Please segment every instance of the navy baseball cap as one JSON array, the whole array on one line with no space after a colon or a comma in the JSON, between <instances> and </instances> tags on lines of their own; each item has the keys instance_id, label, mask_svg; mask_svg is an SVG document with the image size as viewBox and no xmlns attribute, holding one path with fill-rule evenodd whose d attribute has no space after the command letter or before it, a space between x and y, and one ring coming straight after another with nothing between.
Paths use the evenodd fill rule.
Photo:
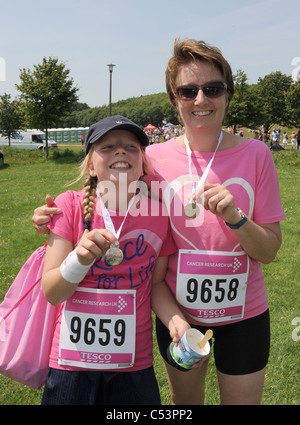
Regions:
<instances>
[{"instance_id":1,"label":"navy baseball cap","mask_svg":"<svg viewBox=\"0 0 300 425\"><path fill-rule=\"evenodd\" d=\"M119 129L127 130L135 134L139 140L142 146L149 146L149 141L148 137L145 133L139 126L129 119L120 115L113 115L105 118L92 125L89 129L87 135L85 146L85 153L88 153L92 144L104 137L110 131Z\"/></svg>"}]
</instances>

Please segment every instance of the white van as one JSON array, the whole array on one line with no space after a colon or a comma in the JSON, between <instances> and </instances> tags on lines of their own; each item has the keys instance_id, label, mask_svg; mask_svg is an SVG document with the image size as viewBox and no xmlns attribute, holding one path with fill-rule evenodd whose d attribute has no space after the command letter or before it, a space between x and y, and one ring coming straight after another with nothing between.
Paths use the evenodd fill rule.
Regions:
<instances>
[{"instance_id":1,"label":"white van","mask_svg":"<svg viewBox=\"0 0 300 425\"><path fill-rule=\"evenodd\" d=\"M15 148L28 149L32 150L41 149L39 150L45 149L46 144L45 139L45 134L43 131L35 130L28 130L24 131L20 131L16 136L11 136L11 147ZM9 146L8 138L0 136L0 146ZM57 147L57 143L49 138L48 141L48 148Z\"/></svg>"}]
</instances>

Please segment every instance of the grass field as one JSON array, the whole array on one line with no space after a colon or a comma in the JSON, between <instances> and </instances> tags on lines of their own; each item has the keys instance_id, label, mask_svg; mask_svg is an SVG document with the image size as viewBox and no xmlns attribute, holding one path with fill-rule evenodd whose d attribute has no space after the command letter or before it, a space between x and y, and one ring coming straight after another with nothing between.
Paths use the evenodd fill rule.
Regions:
<instances>
[{"instance_id":1,"label":"grass field","mask_svg":"<svg viewBox=\"0 0 300 425\"><path fill-rule=\"evenodd\" d=\"M292 320L300 315L299 257L300 223L299 216L300 204L299 182L300 178L300 151L288 150L273 154L279 177L282 202L287 219L282 223L283 243L275 261L269 265L263 266L271 313L271 354L266 376L262 405L300 405L300 362L299 358L300 342L292 338L296 326L292 324ZM81 157L81 147L66 151L61 146L59 155L51 155L46 161L42 153L4 150L5 158L5 166L0 171L0 302L23 264L32 252L46 241L46 236L37 235L32 228L31 219L33 209L42 204L46 193L50 193L54 196L65 190L63 185L77 176L77 164ZM23 386L0 375L0 405L29 405L40 404L42 392ZM213 359L211 357L207 379L205 405L219 405L218 384ZM169 391L165 374L156 344L154 343L155 369L161 392L162 404L170 404ZM81 184L77 184L73 189L78 189Z\"/></svg>"}]
</instances>

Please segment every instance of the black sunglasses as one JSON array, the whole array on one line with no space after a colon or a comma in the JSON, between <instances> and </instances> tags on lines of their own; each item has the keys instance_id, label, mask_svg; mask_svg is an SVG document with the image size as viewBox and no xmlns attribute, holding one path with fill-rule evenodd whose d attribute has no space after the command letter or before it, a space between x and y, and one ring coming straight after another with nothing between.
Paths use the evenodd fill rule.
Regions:
<instances>
[{"instance_id":1,"label":"black sunglasses","mask_svg":"<svg viewBox=\"0 0 300 425\"><path fill-rule=\"evenodd\" d=\"M196 98L200 89L202 90L204 95L209 98L216 98L222 96L227 90L227 86L226 82L216 81L205 83L205 84L201 86L193 85L186 85L180 86L176 88L176 92L178 97L183 100L192 100Z\"/></svg>"}]
</instances>

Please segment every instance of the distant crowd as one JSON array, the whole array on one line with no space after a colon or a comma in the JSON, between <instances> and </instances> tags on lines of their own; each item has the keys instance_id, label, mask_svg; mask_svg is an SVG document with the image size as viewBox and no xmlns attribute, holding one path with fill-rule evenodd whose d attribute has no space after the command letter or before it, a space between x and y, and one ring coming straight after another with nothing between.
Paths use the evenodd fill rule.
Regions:
<instances>
[{"instance_id":1,"label":"distant crowd","mask_svg":"<svg viewBox=\"0 0 300 425\"><path fill-rule=\"evenodd\" d=\"M165 141L166 141L174 137L178 137L184 133L184 129L182 126L178 125L177 126L173 125L175 126L167 126L169 127L164 126L158 127L153 130L145 130L145 132L148 136L150 145L151 144L156 143L159 143L161 138Z\"/></svg>"},{"instance_id":2,"label":"distant crowd","mask_svg":"<svg viewBox=\"0 0 300 425\"><path fill-rule=\"evenodd\" d=\"M255 129L247 129L254 134L253 138L260 140L267 144L271 149L285 149L290 143L293 148L300 149L300 129L297 134L293 131L288 135L286 131L282 132L280 128L274 128L266 132L263 125L259 130ZM161 126L156 128L152 130L145 130L145 132L148 136L150 144L160 143L161 139L166 141L174 137L178 137L184 133L184 128L179 125L173 126ZM234 133L242 137L245 135L242 129L239 129ZM233 133L232 127L228 127L227 130L228 133Z\"/></svg>"},{"instance_id":3,"label":"distant crowd","mask_svg":"<svg viewBox=\"0 0 300 425\"><path fill-rule=\"evenodd\" d=\"M271 149L285 149L290 142L292 148L300 149L300 129L297 134L293 130L291 134L287 134L287 131L282 132L280 128L274 128L266 133L263 125L260 130L248 130L254 133L255 137L254 138L260 140L269 145Z\"/></svg>"}]
</instances>

